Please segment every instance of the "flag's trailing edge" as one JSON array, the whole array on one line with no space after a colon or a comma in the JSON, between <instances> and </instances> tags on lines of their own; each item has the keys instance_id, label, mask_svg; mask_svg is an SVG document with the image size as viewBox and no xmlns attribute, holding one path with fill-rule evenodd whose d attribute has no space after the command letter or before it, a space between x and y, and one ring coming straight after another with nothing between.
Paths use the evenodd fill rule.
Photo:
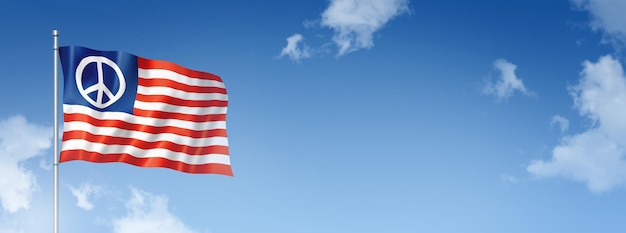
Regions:
<instances>
[{"instance_id":1,"label":"flag's trailing edge","mask_svg":"<svg viewBox=\"0 0 626 233\"><path fill-rule=\"evenodd\" d=\"M221 78L212 74L188 69L170 62L146 59L127 53L115 51L100 51L74 46L60 47L60 55L64 76L64 94L63 98L64 124L60 162L81 160L99 163L121 162L143 167L163 167L189 173L208 173L232 176L225 120L228 102L227 93Z\"/></svg>"}]
</instances>

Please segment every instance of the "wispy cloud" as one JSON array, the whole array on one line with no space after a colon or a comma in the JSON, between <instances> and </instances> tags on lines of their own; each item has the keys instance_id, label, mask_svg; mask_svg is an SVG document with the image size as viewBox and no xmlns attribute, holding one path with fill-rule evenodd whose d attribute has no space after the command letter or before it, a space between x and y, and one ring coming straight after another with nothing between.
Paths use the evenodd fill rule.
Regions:
<instances>
[{"instance_id":1,"label":"wispy cloud","mask_svg":"<svg viewBox=\"0 0 626 233\"><path fill-rule=\"evenodd\" d=\"M88 182L82 184L77 188L70 186L69 188L72 194L77 200L77 206L83 209L88 211L94 209L94 204L91 200L100 196L102 190L101 186L92 184Z\"/></svg>"},{"instance_id":2,"label":"wispy cloud","mask_svg":"<svg viewBox=\"0 0 626 233\"><path fill-rule=\"evenodd\" d=\"M583 70L578 84L570 89L576 108L582 116L589 118L593 123L592 127L581 133L569 136L565 136L561 139L561 143L552 150L552 157L548 160L536 160L531 162L527 169L531 173L540 178L561 177L585 183L592 192L599 193L608 191L618 186L626 185L626 134L626 85L626 78L622 67L618 60L610 56L603 56L596 62L584 61Z\"/></svg>"},{"instance_id":3,"label":"wispy cloud","mask_svg":"<svg viewBox=\"0 0 626 233\"><path fill-rule=\"evenodd\" d=\"M506 184L509 185L513 185L518 183L518 178L514 176L506 174L502 174L501 176L501 180Z\"/></svg>"},{"instance_id":4,"label":"wispy cloud","mask_svg":"<svg viewBox=\"0 0 626 233\"><path fill-rule=\"evenodd\" d=\"M570 0L578 8L589 12L591 17L590 25L593 30L602 32L604 35L605 42L609 42L619 47L623 47L626 43L626 19L626 1L616 0Z\"/></svg>"},{"instance_id":5,"label":"wispy cloud","mask_svg":"<svg viewBox=\"0 0 626 233\"><path fill-rule=\"evenodd\" d=\"M113 232L118 233L147 233L158 232L181 233L192 233L194 232L179 219L168 210L168 198L165 196L152 194L135 188L131 188L131 198L126 202L125 207L128 213L123 217L113 220Z\"/></svg>"},{"instance_id":6,"label":"wispy cloud","mask_svg":"<svg viewBox=\"0 0 626 233\"><path fill-rule=\"evenodd\" d=\"M401 14L409 12L408 4L408 0L331 0L329 6L322 14L321 25L330 28L334 31L333 40L339 49L337 56L341 56L351 52L366 48L370 48L374 45L373 40L373 34L382 28L392 19Z\"/></svg>"},{"instance_id":7,"label":"wispy cloud","mask_svg":"<svg viewBox=\"0 0 626 233\"><path fill-rule=\"evenodd\" d=\"M2 171L0 178L0 199L3 208L10 213L14 213L21 209L28 209L34 192L38 190L38 185L35 176L33 172L23 167L23 162L29 159L43 154L43 152L51 146L51 142L52 132L51 128L37 125L30 123L22 116L15 116L4 120L0 120L0 171Z\"/></svg>"},{"instance_id":8,"label":"wispy cloud","mask_svg":"<svg viewBox=\"0 0 626 233\"><path fill-rule=\"evenodd\" d=\"M43 159L40 159L39 163L39 167L44 170L48 171L52 169L52 165L53 166L51 162L49 162L42 158Z\"/></svg>"},{"instance_id":9,"label":"wispy cloud","mask_svg":"<svg viewBox=\"0 0 626 233\"><path fill-rule=\"evenodd\" d=\"M554 116L553 116L550 124L553 125L557 125L562 133L568 130L569 128L569 120L561 116L557 115L556 115Z\"/></svg>"},{"instance_id":10,"label":"wispy cloud","mask_svg":"<svg viewBox=\"0 0 626 233\"><path fill-rule=\"evenodd\" d=\"M280 57L287 56L292 60L298 63L301 59L310 57L311 56L310 52L311 52L309 48L304 44L303 39L304 39L302 35L298 34L294 34L286 39L287 40L287 44L282 50L279 56Z\"/></svg>"},{"instance_id":11,"label":"wispy cloud","mask_svg":"<svg viewBox=\"0 0 626 233\"><path fill-rule=\"evenodd\" d=\"M517 77L515 73L517 66L514 64L509 62L504 59L498 59L493 62L494 68L498 71L499 75L495 80L488 81L483 88L483 93L489 95L495 96L499 101L505 100L509 98L517 91L528 96L533 94L526 88L521 79Z\"/></svg>"}]
</instances>

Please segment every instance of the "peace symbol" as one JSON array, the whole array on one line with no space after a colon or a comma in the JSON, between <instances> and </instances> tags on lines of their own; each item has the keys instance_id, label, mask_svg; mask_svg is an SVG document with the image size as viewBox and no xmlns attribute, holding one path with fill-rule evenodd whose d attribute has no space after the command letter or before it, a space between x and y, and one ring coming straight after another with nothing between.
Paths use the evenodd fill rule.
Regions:
<instances>
[{"instance_id":1,"label":"peace symbol","mask_svg":"<svg viewBox=\"0 0 626 233\"><path fill-rule=\"evenodd\" d=\"M101 56L87 56L81 60L76 69L75 76L78 89L84 99L94 106L102 109L111 105L121 98L126 88L126 84L124 76L121 70L117 64L108 58ZM104 84L103 64L104 64L112 68L115 72L119 81L119 90L114 95L111 90ZM92 63L96 63L97 69L98 82L90 87L84 88L82 82L83 74L85 67ZM96 98L95 100L87 95L93 92L97 92ZM107 95L108 101L104 102L103 99L103 95Z\"/></svg>"}]
</instances>

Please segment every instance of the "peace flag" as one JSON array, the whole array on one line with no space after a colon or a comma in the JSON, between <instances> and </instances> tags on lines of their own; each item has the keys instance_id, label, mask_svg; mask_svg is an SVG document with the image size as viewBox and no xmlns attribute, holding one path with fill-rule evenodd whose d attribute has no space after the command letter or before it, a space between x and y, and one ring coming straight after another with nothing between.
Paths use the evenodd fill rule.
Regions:
<instances>
[{"instance_id":1,"label":"peace flag","mask_svg":"<svg viewBox=\"0 0 626 233\"><path fill-rule=\"evenodd\" d=\"M226 117L228 102L227 92L220 77L209 73L188 69L167 61L145 59L128 53L116 51L99 51L77 46L60 47L60 55L64 76L64 89L63 102L64 120L60 162L79 160L101 163L121 162L143 167L163 167L189 173L208 173L232 176L226 127Z\"/></svg>"}]
</instances>

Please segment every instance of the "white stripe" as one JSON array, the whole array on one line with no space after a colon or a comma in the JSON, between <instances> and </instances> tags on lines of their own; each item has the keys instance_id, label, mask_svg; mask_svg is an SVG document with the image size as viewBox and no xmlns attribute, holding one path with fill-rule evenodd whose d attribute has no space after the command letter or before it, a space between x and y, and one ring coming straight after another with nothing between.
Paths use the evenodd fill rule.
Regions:
<instances>
[{"instance_id":1,"label":"white stripe","mask_svg":"<svg viewBox=\"0 0 626 233\"><path fill-rule=\"evenodd\" d=\"M170 70L158 69L144 69L138 68L138 76L142 78L150 79L151 78L156 78L167 79L181 83L193 86L211 87L215 87L226 88L222 82L211 80L207 80L190 77L174 72Z\"/></svg>"},{"instance_id":2,"label":"white stripe","mask_svg":"<svg viewBox=\"0 0 626 233\"><path fill-rule=\"evenodd\" d=\"M194 100L220 100L227 101L229 97L225 94L215 93L199 93L187 92L172 88L168 87L160 86L153 86L149 87L143 86L138 86L137 93L145 95L165 95L170 96L181 99L193 101Z\"/></svg>"},{"instance_id":3,"label":"white stripe","mask_svg":"<svg viewBox=\"0 0 626 233\"><path fill-rule=\"evenodd\" d=\"M84 150L104 154L118 154L122 153L131 155L138 158L166 158L170 160L183 162L187 164L196 165L207 164L212 163L230 165L230 157L227 155L218 154L196 155L191 156L183 153L175 152L165 149L160 148L143 150L132 146L109 145L89 142L81 139L76 139L62 142L62 150Z\"/></svg>"},{"instance_id":4,"label":"white stripe","mask_svg":"<svg viewBox=\"0 0 626 233\"><path fill-rule=\"evenodd\" d=\"M116 137L129 138L150 142L167 141L182 145L195 147L218 146L228 146L228 139L225 137L217 137L195 138L169 133L154 134L138 131L126 130L113 127L98 127L85 122L76 121L72 122L65 122L63 128L64 132L77 131L82 131L97 135Z\"/></svg>"},{"instance_id":5,"label":"white stripe","mask_svg":"<svg viewBox=\"0 0 626 233\"><path fill-rule=\"evenodd\" d=\"M144 117L136 116L122 112L103 112L97 111L85 106L64 104L63 107L65 115L66 114L78 113L87 115L100 120L120 120L129 123L160 127L161 126L170 126L196 130L226 129L226 125L225 121L197 122L193 122L175 119L163 119Z\"/></svg>"},{"instance_id":6,"label":"white stripe","mask_svg":"<svg viewBox=\"0 0 626 233\"><path fill-rule=\"evenodd\" d=\"M172 105L163 103L135 101L134 107L138 109L152 111L161 111L166 112L187 114L196 115L221 114L227 114L227 107L191 107Z\"/></svg>"}]
</instances>

